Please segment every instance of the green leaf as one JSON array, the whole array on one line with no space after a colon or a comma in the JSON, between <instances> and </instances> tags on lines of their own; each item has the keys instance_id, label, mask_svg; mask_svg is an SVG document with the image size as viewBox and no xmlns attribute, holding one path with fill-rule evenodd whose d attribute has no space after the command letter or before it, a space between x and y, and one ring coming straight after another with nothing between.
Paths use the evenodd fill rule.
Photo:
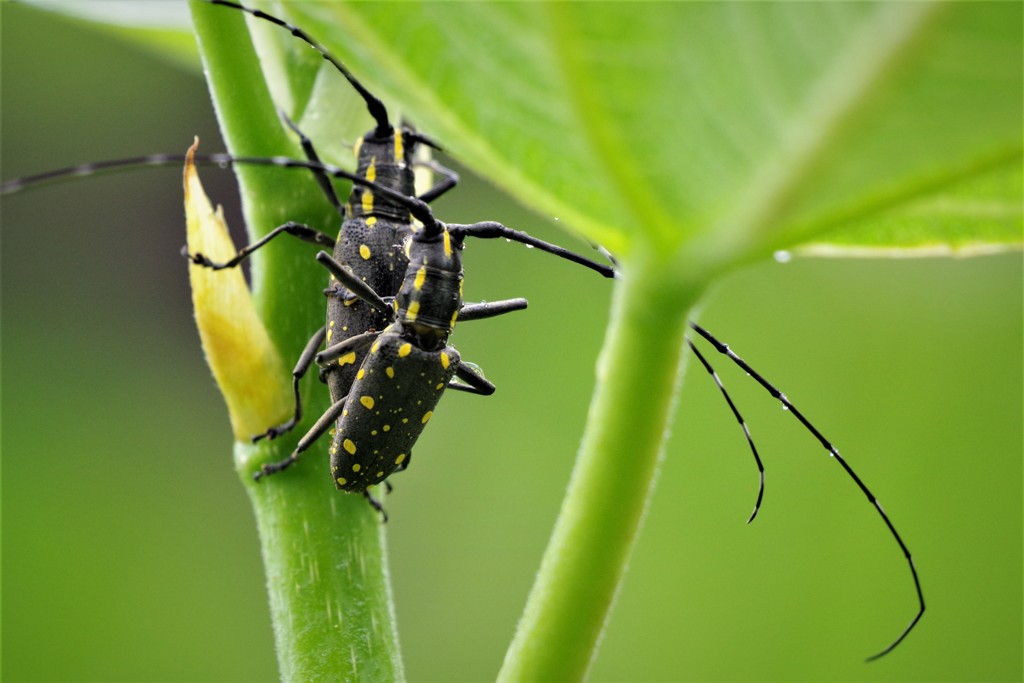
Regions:
<instances>
[{"instance_id":1,"label":"green leaf","mask_svg":"<svg viewBox=\"0 0 1024 683\"><path fill-rule=\"evenodd\" d=\"M851 223L824 235L824 240L807 244L799 248L800 255L843 256L968 256L1021 248L1022 241L1021 225L1024 206L1019 197L1024 193L1024 174L1019 163L1014 160L985 173L971 174L962 182L949 184L937 191Z\"/></svg>"},{"instance_id":2,"label":"green leaf","mask_svg":"<svg viewBox=\"0 0 1024 683\"><path fill-rule=\"evenodd\" d=\"M859 3L473 4L409 5L298 3L293 19L326 43L377 90L398 102L460 159L536 209L624 256L637 238L680 252L685 265L711 271L810 241L879 212L936 197L1000 163L1020 165L1022 145L1021 6L1015 3ZM1001 201L1018 202L1021 190L1006 184Z\"/></svg>"}]
</instances>

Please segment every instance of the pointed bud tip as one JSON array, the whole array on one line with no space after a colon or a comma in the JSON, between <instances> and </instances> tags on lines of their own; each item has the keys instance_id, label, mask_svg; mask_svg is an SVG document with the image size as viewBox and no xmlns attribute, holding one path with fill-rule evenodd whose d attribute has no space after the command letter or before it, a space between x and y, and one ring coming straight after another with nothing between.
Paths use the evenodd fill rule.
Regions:
<instances>
[{"instance_id":1,"label":"pointed bud tip","mask_svg":"<svg viewBox=\"0 0 1024 683\"><path fill-rule=\"evenodd\" d=\"M191 262L189 269L195 318L205 356L227 404L236 440L243 441L286 418L291 411L290 389L284 364L256 311L251 295L240 267L216 271ZM204 191L193 161L199 138L188 150L183 176L187 233L188 254L202 254L215 262L230 260L236 253L220 208L214 209Z\"/></svg>"}]
</instances>

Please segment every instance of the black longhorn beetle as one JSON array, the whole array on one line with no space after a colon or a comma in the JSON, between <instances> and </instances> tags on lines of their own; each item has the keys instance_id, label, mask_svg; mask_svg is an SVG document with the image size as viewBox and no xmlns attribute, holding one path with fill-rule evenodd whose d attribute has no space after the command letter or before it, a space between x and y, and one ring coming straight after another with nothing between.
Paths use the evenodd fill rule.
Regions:
<instances>
[{"instance_id":1,"label":"black longhorn beetle","mask_svg":"<svg viewBox=\"0 0 1024 683\"><path fill-rule=\"evenodd\" d=\"M457 257L464 237L505 238L532 246L592 268L606 277L614 277L614 269L494 222L447 228L435 219L426 204L456 185L457 175L434 163L444 179L418 198L413 196L414 147L421 142L437 149L432 140L408 127L392 126L386 108L340 61L300 28L264 12L225 0L208 0L212 4L239 10L280 26L308 44L343 75L363 99L376 125L356 143L358 163L356 173L327 173L311 141L285 116L285 123L297 134L319 186L343 219L337 240L307 225L289 222L277 227L224 263L216 263L201 254L185 254L195 264L214 269L233 268L279 235L288 234L313 244L333 248L333 257L322 251L316 257L331 273L326 324L312 335L293 370L294 416L284 424L271 427L253 439L274 438L292 429L302 418L300 383L324 342L336 351L328 364L323 353L316 357L322 379L328 383L333 405L313 425L287 460L262 466L255 479L285 469L337 421L332 448L332 477L340 490L363 493L377 510L384 511L367 489L408 466L412 446L429 417L429 410L413 419L399 414L429 403L432 410L445 387L488 396L495 388L450 348L436 356L437 346L443 349L457 317L463 321L491 317L527 307L522 298L463 306L461 296L462 263ZM370 366L379 360L374 350L388 347L394 335L378 332L387 327L407 341L386 374ZM350 417L361 410L354 402L357 394L362 408L381 416L387 403L393 417L386 423L358 428L367 422ZM412 383L411 366L433 376L434 361L444 365L444 382ZM330 177L344 177L354 182L346 207L340 203ZM442 240L449 262L416 246ZM367 342L378 334L382 335L366 356ZM375 436L373 449L355 446ZM447 311L443 320L428 312L440 308ZM383 301L398 294L393 308ZM413 215L425 226L414 230ZM454 309L447 312L453 298L458 300Z\"/></svg>"},{"instance_id":2,"label":"black longhorn beetle","mask_svg":"<svg viewBox=\"0 0 1024 683\"><path fill-rule=\"evenodd\" d=\"M255 479L287 468L318 438L336 424L331 450L331 474L338 489L362 493L383 513L366 489L408 466L410 451L446 387L487 395L495 388L447 342L455 322L490 317L525 308L525 299L462 305L460 250L465 237L504 238L528 244L614 277L614 269L493 222L449 226L437 220L427 204L457 184L458 175L431 161L429 166L444 177L438 184L416 198L412 185L413 150L418 143L437 148L431 139L409 127L392 127L383 104L362 85L339 60L299 28L266 13L225 0L205 0L210 3L240 10L286 29L318 51L350 82L364 100L377 125L357 143L358 168L355 174L321 162L311 142L285 117L286 124L298 135L307 159L235 157L226 154L194 155L195 162L222 165L247 164L308 169L343 218L338 240L305 225L289 223L278 227L225 263L214 263L197 253L188 258L210 268L232 267L283 232L334 250L333 256L321 250L315 258L332 274L328 294L328 325L312 336L292 373L296 405L293 419L254 438L274 437L294 427L302 415L298 383L315 361L330 387L333 404L300 441L288 459L263 465ZM884 656L901 643L923 616L926 604L911 553L874 495L837 450L785 395L705 328L691 322L689 327L758 382L820 442L871 502L905 556L915 587L919 610L897 638L868 661ZM187 155L163 154L74 166L0 183L0 196L38 183L110 169L181 162ZM686 342L721 392L742 429L759 471L759 489L749 523L757 516L764 494L764 469L748 427L710 363L689 338ZM345 210L330 183L333 178L346 178L354 184ZM414 231L412 217L424 226Z\"/></svg>"}]
</instances>

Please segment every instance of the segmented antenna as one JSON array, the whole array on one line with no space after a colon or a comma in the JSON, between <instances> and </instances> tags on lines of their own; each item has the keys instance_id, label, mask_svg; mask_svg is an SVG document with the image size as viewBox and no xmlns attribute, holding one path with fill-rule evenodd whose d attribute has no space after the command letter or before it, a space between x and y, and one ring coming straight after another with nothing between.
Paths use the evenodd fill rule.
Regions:
<instances>
[{"instance_id":1,"label":"segmented antenna","mask_svg":"<svg viewBox=\"0 0 1024 683\"><path fill-rule=\"evenodd\" d=\"M135 167L162 166L184 163L186 154L154 154L149 155L96 162L69 166L13 179L0 183L0 195L11 194L30 186L93 175L108 171L118 170ZM197 163L221 163L213 160L211 155L201 155L196 157Z\"/></svg>"},{"instance_id":2,"label":"segmented antenna","mask_svg":"<svg viewBox=\"0 0 1024 683\"><path fill-rule=\"evenodd\" d=\"M387 111L382 101L371 93L366 88L348 69L343 63L318 42L302 29L286 21L255 8L251 8L228 0L207 0L210 4L228 7L245 12L257 18L268 21L289 31L292 35L306 43L320 54L322 58L334 66L349 82L365 101L369 112L376 122L375 136L379 138L384 138L392 135L393 129L389 121Z\"/></svg>"},{"instance_id":3,"label":"segmented antenna","mask_svg":"<svg viewBox=\"0 0 1024 683\"><path fill-rule=\"evenodd\" d=\"M925 603L917 571L909 550L875 496L833 445L808 420L786 396L730 349L728 345L720 341L700 325L691 322L690 327L721 353L728 357L770 393L775 398L811 433L840 465L858 486L875 508L899 546L905 557L912 576L920 608L908 625L893 642L881 651L869 657L865 661L873 661L887 654L900 644L916 625L925 612ZM709 367L705 361L705 368Z\"/></svg>"},{"instance_id":4,"label":"segmented antenna","mask_svg":"<svg viewBox=\"0 0 1024 683\"><path fill-rule=\"evenodd\" d=\"M740 425L756 463L759 473L759 488L753 511L747 521L748 525L754 520L760 508L764 493L765 473L763 465L747 425L745 421L716 372L692 341L686 339L688 346L710 375L717 386Z\"/></svg>"}]
</instances>

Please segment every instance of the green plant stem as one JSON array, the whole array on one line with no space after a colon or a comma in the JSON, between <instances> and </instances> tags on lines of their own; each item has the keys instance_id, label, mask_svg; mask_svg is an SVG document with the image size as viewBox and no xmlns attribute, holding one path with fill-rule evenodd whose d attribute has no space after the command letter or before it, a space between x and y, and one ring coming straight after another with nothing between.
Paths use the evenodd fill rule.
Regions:
<instances>
[{"instance_id":1,"label":"green plant stem","mask_svg":"<svg viewBox=\"0 0 1024 683\"><path fill-rule=\"evenodd\" d=\"M390 591L385 542L386 532L378 517L362 497L338 492L328 482L322 461L313 466L292 468L284 475L256 484L249 481L247 488L255 513L261 542L282 681L399 681L404 679ZM238 443L235 456L238 463L248 463L254 447Z\"/></svg>"},{"instance_id":2,"label":"green plant stem","mask_svg":"<svg viewBox=\"0 0 1024 683\"><path fill-rule=\"evenodd\" d=\"M701 292L696 285L666 289L665 284L679 279L665 260L633 257L624 269L624 276L617 289L605 345L598 367L598 381L590 411L587 428L560 515L516 633L499 676L499 681L576 681L585 676L625 570L651 492L667 434L685 347L683 342L687 316Z\"/></svg>"},{"instance_id":3,"label":"green plant stem","mask_svg":"<svg viewBox=\"0 0 1024 683\"><path fill-rule=\"evenodd\" d=\"M316 386L317 394L303 397L306 419L290 434L257 446L237 442L234 463L254 508L262 550L281 677L285 681L400 681L404 679L386 561L385 530L378 515L362 497L335 491L327 472L326 438L307 451L300 462L283 474L255 483L251 476L263 462L285 459L300 436L326 407L326 392ZM297 150L281 126L241 12L200 2L192 2L193 21L221 127L231 153L248 156L297 155ZM316 266L311 247L280 239L253 258L253 286L260 315L285 361L289 364L324 318L322 290L328 276ZM238 168L248 232L257 237L289 219L335 231L340 220L308 175L261 168Z\"/></svg>"}]
</instances>

